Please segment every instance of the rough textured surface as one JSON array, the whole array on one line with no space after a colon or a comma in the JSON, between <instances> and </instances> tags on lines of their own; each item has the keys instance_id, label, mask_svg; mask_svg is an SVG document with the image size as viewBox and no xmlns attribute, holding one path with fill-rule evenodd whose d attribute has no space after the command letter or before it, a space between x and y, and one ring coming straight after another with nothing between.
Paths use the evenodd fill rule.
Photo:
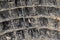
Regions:
<instances>
[{"instance_id":1,"label":"rough textured surface","mask_svg":"<svg viewBox=\"0 0 60 40\"><path fill-rule=\"evenodd\" d=\"M60 40L60 0L0 0L0 40Z\"/></svg>"}]
</instances>

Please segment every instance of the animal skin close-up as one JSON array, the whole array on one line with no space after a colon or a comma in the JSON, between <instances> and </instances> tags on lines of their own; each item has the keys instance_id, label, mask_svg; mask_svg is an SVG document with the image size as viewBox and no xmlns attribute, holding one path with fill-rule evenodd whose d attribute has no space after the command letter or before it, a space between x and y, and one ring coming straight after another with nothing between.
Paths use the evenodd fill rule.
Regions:
<instances>
[{"instance_id":1,"label":"animal skin close-up","mask_svg":"<svg viewBox=\"0 0 60 40\"><path fill-rule=\"evenodd\" d=\"M60 0L0 0L0 40L60 40Z\"/></svg>"}]
</instances>

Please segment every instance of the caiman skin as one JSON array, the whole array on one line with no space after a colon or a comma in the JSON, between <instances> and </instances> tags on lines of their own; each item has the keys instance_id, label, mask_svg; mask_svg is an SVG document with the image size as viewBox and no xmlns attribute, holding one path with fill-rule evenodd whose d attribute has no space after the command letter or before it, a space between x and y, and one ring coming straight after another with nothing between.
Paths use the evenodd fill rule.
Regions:
<instances>
[{"instance_id":1,"label":"caiman skin","mask_svg":"<svg viewBox=\"0 0 60 40\"><path fill-rule=\"evenodd\" d=\"M60 0L0 0L0 40L60 40Z\"/></svg>"}]
</instances>

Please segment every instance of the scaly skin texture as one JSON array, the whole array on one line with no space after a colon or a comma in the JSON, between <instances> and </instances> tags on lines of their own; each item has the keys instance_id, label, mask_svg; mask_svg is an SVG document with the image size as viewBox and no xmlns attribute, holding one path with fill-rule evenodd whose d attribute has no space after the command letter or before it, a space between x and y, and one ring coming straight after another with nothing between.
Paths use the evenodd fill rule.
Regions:
<instances>
[{"instance_id":1,"label":"scaly skin texture","mask_svg":"<svg viewBox=\"0 0 60 40\"><path fill-rule=\"evenodd\" d=\"M0 0L0 40L60 40L60 0Z\"/></svg>"}]
</instances>

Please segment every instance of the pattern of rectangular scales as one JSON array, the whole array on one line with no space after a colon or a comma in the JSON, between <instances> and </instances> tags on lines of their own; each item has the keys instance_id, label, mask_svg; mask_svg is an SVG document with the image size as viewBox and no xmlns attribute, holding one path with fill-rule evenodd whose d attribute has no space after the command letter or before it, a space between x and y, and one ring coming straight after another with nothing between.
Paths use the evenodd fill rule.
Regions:
<instances>
[{"instance_id":1,"label":"pattern of rectangular scales","mask_svg":"<svg viewBox=\"0 0 60 40\"><path fill-rule=\"evenodd\" d=\"M60 40L60 0L0 0L0 40Z\"/></svg>"}]
</instances>

